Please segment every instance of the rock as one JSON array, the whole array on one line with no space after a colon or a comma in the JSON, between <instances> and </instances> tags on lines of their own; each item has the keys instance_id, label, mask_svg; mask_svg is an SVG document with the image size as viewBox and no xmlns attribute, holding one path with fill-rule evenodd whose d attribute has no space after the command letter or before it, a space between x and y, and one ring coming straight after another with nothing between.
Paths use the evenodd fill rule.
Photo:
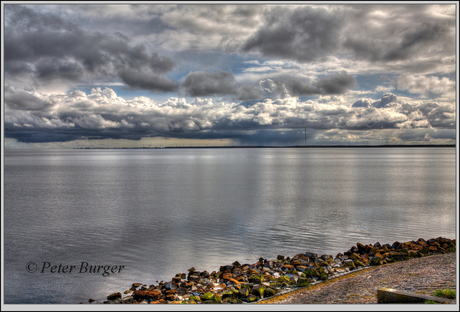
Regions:
<instances>
[{"instance_id":1,"label":"rock","mask_svg":"<svg viewBox=\"0 0 460 312\"><path fill-rule=\"evenodd\" d=\"M247 297L247 299L250 303L251 302L258 300L258 299L255 295L251 294Z\"/></svg>"},{"instance_id":2,"label":"rock","mask_svg":"<svg viewBox=\"0 0 460 312\"><path fill-rule=\"evenodd\" d=\"M304 269L304 273L305 275L310 277L319 276L318 272L317 271L317 270L309 268L305 270ZM350 260L351 262L353 261L351 260Z\"/></svg>"},{"instance_id":3,"label":"rock","mask_svg":"<svg viewBox=\"0 0 460 312\"><path fill-rule=\"evenodd\" d=\"M270 297L275 295L276 294L276 290L272 288L268 287L267 286L264 292L264 296L266 297Z\"/></svg>"},{"instance_id":4,"label":"rock","mask_svg":"<svg viewBox=\"0 0 460 312\"><path fill-rule=\"evenodd\" d=\"M177 289L177 286L173 283L169 282L164 285L165 289L169 290L172 289Z\"/></svg>"},{"instance_id":5,"label":"rock","mask_svg":"<svg viewBox=\"0 0 460 312\"><path fill-rule=\"evenodd\" d=\"M241 267L241 264L237 261L236 261L232 263L233 268L237 268Z\"/></svg>"},{"instance_id":6,"label":"rock","mask_svg":"<svg viewBox=\"0 0 460 312\"><path fill-rule=\"evenodd\" d=\"M395 251L390 251L390 256L393 260L394 259L398 261L401 261L405 259L406 255L404 253Z\"/></svg>"},{"instance_id":7,"label":"rock","mask_svg":"<svg viewBox=\"0 0 460 312\"><path fill-rule=\"evenodd\" d=\"M89 299L88 302L91 303L95 301L94 299Z\"/></svg>"},{"instance_id":8,"label":"rock","mask_svg":"<svg viewBox=\"0 0 460 312\"><path fill-rule=\"evenodd\" d=\"M329 278L365 265L379 265L435 253L454 252L456 247L456 240L439 237L426 241L422 239L400 243L396 241L392 245L379 243L366 245L359 243L343 254L339 252L334 259L331 255L323 255L319 257L313 253L297 254L292 258L279 255L276 260L269 260L262 258L255 264L247 264L241 265L237 260L230 265L221 266L219 272L213 271L210 275L208 271L199 272L193 268L189 269L188 275L184 273L177 273L170 282L157 282L159 286L151 285L147 288L145 284L133 283L131 289L124 292L126 294L133 291L132 295L121 299L121 294L117 293L107 296L108 300L103 303L177 303L241 303L241 299L248 302L252 302L260 298L272 296L284 287L304 287L309 285L311 281L324 280ZM90 304L95 300L89 299Z\"/></svg>"},{"instance_id":9,"label":"rock","mask_svg":"<svg viewBox=\"0 0 460 312\"><path fill-rule=\"evenodd\" d=\"M240 299L236 298L227 298L224 300L222 301L225 302L232 304L239 304L243 303ZM257 298L256 299L257 301Z\"/></svg>"},{"instance_id":10,"label":"rock","mask_svg":"<svg viewBox=\"0 0 460 312\"><path fill-rule=\"evenodd\" d=\"M371 258L371 261L372 265L381 265L381 261L383 260L382 257L378 256L375 256Z\"/></svg>"},{"instance_id":11,"label":"rock","mask_svg":"<svg viewBox=\"0 0 460 312\"><path fill-rule=\"evenodd\" d=\"M256 274L258 275L253 275L248 278L248 280L250 283L259 284L264 281L264 276L260 274Z\"/></svg>"},{"instance_id":12,"label":"rock","mask_svg":"<svg viewBox=\"0 0 460 312\"><path fill-rule=\"evenodd\" d=\"M305 277L299 277L297 281L297 286L300 287L305 287L309 286L309 279Z\"/></svg>"},{"instance_id":13,"label":"rock","mask_svg":"<svg viewBox=\"0 0 460 312\"><path fill-rule=\"evenodd\" d=\"M345 260L344 259L345 266L349 268L355 268L355 264L354 264L353 260L349 259Z\"/></svg>"},{"instance_id":14,"label":"rock","mask_svg":"<svg viewBox=\"0 0 460 312\"><path fill-rule=\"evenodd\" d=\"M213 302L216 303L221 303L222 301L222 299L221 295L217 294L215 294L212 298Z\"/></svg>"},{"instance_id":15,"label":"rock","mask_svg":"<svg viewBox=\"0 0 460 312\"><path fill-rule=\"evenodd\" d=\"M396 250L401 249L401 244L397 241L396 241L392 244L391 248L396 249Z\"/></svg>"},{"instance_id":16,"label":"rock","mask_svg":"<svg viewBox=\"0 0 460 312\"><path fill-rule=\"evenodd\" d=\"M210 276L208 271L207 272L206 270L202 272L201 271L200 276L204 278L208 278Z\"/></svg>"},{"instance_id":17,"label":"rock","mask_svg":"<svg viewBox=\"0 0 460 312\"><path fill-rule=\"evenodd\" d=\"M173 294L167 294L166 296L165 294L165 299L168 301L175 301L175 295Z\"/></svg>"},{"instance_id":18,"label":"rock","mask_svg":"<svg viewBox=\"0 0 460 312\"><path fill-rule=\"evenodd\" d=\"M364 259L361 257L356 253L352 253L350 257L351 259L357 261L355 260L361 261Z\"/></svg>"},{"instance_id":19,"label":"rock","mask_svg":"<svg viewBox=\"0 0 460 312\"><path fill-rule=\"evenodd\" d=\"M200 295L200 298L202 301L207 300L211 300L213 296L213 293L209 292L204 293L201 297Z\"/></svg>"},{"instance_id":20,"label":"rock","mask_svg":"<svg viewBox=\"0 0 460 312\"><path fill-rule=\"evenodd\" d=\"M195 282L200 280L200 276L196 275L189 275L188 278L189 281L195 281Z\"/></svg>"},{"instance_id":21,"label":"rock","mask_svg":"<svg viewBox=\"0 0 460 312\"><path fill-rule=\"evenodd\" d=\"M234 293L231 289L227 289L225 290L221 293L222 299L224 299L228 297L234 297Z\"/></svg>"},{"instance_id":22,"label":"rock","mask_svg":"<svg viewBox=\"0 0 460 312\"><path fill-rule=\"evenodd\" d=\"M221 272L226 272L224 271L230 270L230 272L233 268L233 266L229 265L224 265L226 266L221 266L220 269Z\"/></svg>"},{"instance_id":23,"label":"rock","mask_svg":"<svg viewBox=\"0 0 460 312\"><path fill-rule=\"evenodd\" d=\"M180 283L181 281L181 276L175 276L177 277L173 277L172 280L174 283Z\"/></svg>"},{"instance_id":24,"label":"rock","mask_svg":"<svg viewBox=\"0 0 460 312\"><path fill-rule=\"evenodd\" d=\"M201 302L201 298L197 295L192 295L189 299L194 301L197 302Z\"/></svg>"},{"instance_id":25,"label":"rock","mask_svg":"<svg viewBox=\"0 0 460 312\"><path fill-rule=\"evenodd\" d=\"M114 300L120 298L120 300L122 296L120 292L118 292L107 296L107 299L110 300Z\"/></svg>"},{"instance_id":26,"label":"rock","mask_svg":"<svg viewBox=\"0 0 460 312\"><path fill-rule=\"evenodd\" d=\"M267 287L263 285L259 287L258 292L260 297L263 298L264 298L265 291Z\"/></svg>"},{"instance_id":27,"label":"rock","mask_svg":"<svg viewBox=\"0 0 460 312\"><path fill-rule=\"evenodd\" d=\"M233 274L229 273L223 273L222 278L223 280L227 280L231 278L234 278Z\"/></svg>"},{"instance_id":28,"label":"rock","mask_svg":"<svg viewBox=\"0 0 460 312\"><path fill-rule=\"evenodd\" d=\"M403 253L407 256L409 255L409 250L405 248L402 248L398 250Z\"/></svg>"},{"instance_id":29,"label":"rock","mask_svg":"<svg viewBox=\"0 0 460 312\"><path fill-rule=\"evenodd\" d=\"M239 296L242 297L247 297L250 293L250 288L246 287L245 288L241 288L239 291Z\"/></svg>"},{"instance_id":30,"label":"rock","mask_svg":"<svg viewBox=\"0 0 460 312\"><path fill-rule=\"evenodd\" d=\"M294 269L294 265L289 264L286 264L282 265L281 269L286 272L290 270Z\"/></svg>"},{"instance_id":31,"label":"rock","mask_svg":"<svg viewBox=\"0 0 460 312\"><path fill-rule=\"evenodd\" d=\"M301 272L303 272L307 269L309 269L307 267L303 266L297 266L296 269Z\"/></svg>"},{"instance_id":32,"label":"rock","mask_svg":"<svg viewBox=\"0 0 460 312\"><path fill-rule=\"evenodd\" d=\"M233 283L236 284L240 284L243 283L233 278L228 278L228 281Z\"/></svg>"}]
</instances>

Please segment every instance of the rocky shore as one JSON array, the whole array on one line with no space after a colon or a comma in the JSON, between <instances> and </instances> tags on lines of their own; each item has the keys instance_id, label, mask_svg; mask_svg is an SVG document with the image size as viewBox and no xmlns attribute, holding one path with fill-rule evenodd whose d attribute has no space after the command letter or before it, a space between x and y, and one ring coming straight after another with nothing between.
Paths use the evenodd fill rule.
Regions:
<instances>
[{"instance_id":1,"label":"rocky shore","mask_svg":"<svg viewBox=\"0 0 460 312\"><path fill-rule=\"evenodd\" d=\"M261 258L256 263L248 264L241 264L236 261L231 264L221 266L217 272L198 271L194 268L190 268L187 273L179 273L168 282L161 281L158 285L150 285L139 283L132 284L131 288L124 292L124 296L119 292L109 295L104 303L139 304L196 304L211 303L215 304L224 303L251 303L300 288L312 285L364 268L431 255L455 252L457 240L439 237L426 240L421 238L416 241L400 242L396 241L392 244L383 244L365 245L358 243L347 251L336 255L323 255L319 256L315 253L308 252L297 254L291 258L280 255L275 259L269 260Z\"/></svg>"}]
</instances>

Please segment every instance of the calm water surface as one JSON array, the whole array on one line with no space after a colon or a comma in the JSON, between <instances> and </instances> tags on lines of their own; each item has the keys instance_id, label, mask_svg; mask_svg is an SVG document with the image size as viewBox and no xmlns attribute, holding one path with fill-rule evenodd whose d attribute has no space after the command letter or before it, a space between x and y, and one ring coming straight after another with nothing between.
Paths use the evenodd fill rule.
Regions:
<instances>
[{"instance_id":1,"label":"calm water surface","mask_svg":"<svg viewBox=\"0 0 460 312\"><path fill-rule=\"evenodd\" d=\"M161 280L170 280L176 273L185 272L192 266L199 270L218 270L219 266L233 262L254 263L259 257L274 258L279 254L289 256L306 251L334 255L347 250L357 243L384 243L442 236L456 239L455 148L310 148L306 149L165 149L143 150L10 150L5 152L4 192L4 215L5 303L70 303L87 302L89 298L104 299L108 294L128 289L134 281L151 284ZM120 273L104 277L100 274L87 274L40 273L44 262L79 266L83 261L93 265L125 265ZM33 260L38 266L36 273L28 273L25 265Z\"/></svg>"}]
</instances>

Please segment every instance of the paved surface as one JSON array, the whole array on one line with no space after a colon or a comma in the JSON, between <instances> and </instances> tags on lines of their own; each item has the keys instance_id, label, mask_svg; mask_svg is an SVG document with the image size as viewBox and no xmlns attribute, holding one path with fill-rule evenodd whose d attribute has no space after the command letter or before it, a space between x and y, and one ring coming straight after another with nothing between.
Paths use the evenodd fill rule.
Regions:
<instances>
[{"instance_id":1,"label":"paved surface","mask_svg":"<svg viewBox=\"0 0 460 312\"><path fill-rule=\"evenodd\" d=\"M326 281L320 284L295 291L287 295L283 295L259 303L278 304L370 304L377 303L376 293L379 288L386 287L429 295L433 295L434 291L438 289L452 289L456 290L456 253L445 254L430 256L403 261L380 266L374 267L334 279Z\"/></svg>"}]
</instances>

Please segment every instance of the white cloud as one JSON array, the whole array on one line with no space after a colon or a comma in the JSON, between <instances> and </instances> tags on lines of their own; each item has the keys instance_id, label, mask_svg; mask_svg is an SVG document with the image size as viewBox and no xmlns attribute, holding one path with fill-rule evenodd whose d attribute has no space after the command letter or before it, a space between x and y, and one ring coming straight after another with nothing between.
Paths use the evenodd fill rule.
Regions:
<instances>
[{"instance_id":1,"label":"white cloud","mask_svg":"<svg viewBox=\"0 0 460 312\"><path fill-rule=\"evenodd\" d=\"M428 92L443 94L447 93L448 94L455 92L455 82L446 77L439 78L435 76L413 75L404 75L399 78L397 85L399 90L406 90L410 93L415 94L424 94Z\"/></svg>"},{"instance_id":2,"label":"white cloud","mask_svg":"<svg viewBox=\"0 0 460 312\"><path fill-rule=\"evenodd\" d=\"M373 90L376 92L386 92L393 91L394 89L394 87L390 86L384 86L380 85L378 86Z\"/></svg>"}]
</instances>

